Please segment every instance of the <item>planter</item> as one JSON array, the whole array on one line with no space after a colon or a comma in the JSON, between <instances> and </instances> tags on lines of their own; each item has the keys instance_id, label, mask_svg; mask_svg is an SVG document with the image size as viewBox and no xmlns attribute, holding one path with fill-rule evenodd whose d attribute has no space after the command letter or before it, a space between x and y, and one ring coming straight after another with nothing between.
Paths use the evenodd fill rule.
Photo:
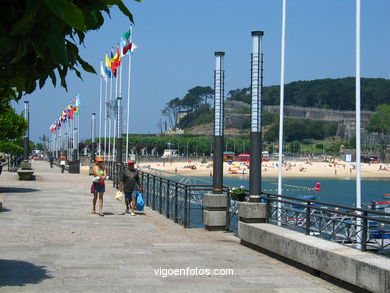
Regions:
<instances>
[{"instance_id":1,"label":"planter","mask_svg":"<svg viewBox=\"0 0 390 293\"><path fill-rule=\"evenodd\" d=\"M241 193L235 194L237 193L233 193L231 194L231 198L232 200L241 201L245 201L246 193Z\"/></svg>"}]
</instances>

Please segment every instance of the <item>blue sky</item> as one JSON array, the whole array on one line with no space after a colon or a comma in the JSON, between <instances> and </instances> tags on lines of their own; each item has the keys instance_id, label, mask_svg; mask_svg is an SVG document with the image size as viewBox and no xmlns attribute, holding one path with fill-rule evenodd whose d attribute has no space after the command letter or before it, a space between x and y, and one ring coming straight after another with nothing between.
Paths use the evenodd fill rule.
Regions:
<instances>
[{"instance_id":1,"label":"blue sky","mask_svg":"<svg viewBox=\"0 0 390 293\"><path fill-rule=\"evenodd\" d=\"M189 89L197 85L213 86L214 51L225 51L225 91L249 86L250 80L251 30L261 30L265 32L263 40L264 64L264 85L276 85L280 83L281 26L282 0L247 0L243 1L223 0L146 0L142 3L124 0L134 15L135 22L133 40L139 47L132 59L130 133L157 133L157 124L165 103L176 97L183 97ZM355 0L287 0L286 41L286 65L285 82L323 78L337 78L355 75ZM81 103L80 138L90 137L90 121L92 112L99 113L99 75L83 73L83 82L72 73L68 77L68 92L59 87L54 88L48 80L44 88L26 97L14 106L19 113L22 109L24 100L30 101L30 138L35 141L44 134L49 135L49 127L76 94L80 93ZM362 0L362 19L361 68L363 77L373 77L390 78L390 0ZM101 57L119 41L120 37L129 27L129 21L114 8L100 30L88 34L84 48L80 48L81 56L98 70ZM127 78L123 77L122 96L127 100ZM127 76L127 59L124 72Z\"/></svg>"}]
</instances>

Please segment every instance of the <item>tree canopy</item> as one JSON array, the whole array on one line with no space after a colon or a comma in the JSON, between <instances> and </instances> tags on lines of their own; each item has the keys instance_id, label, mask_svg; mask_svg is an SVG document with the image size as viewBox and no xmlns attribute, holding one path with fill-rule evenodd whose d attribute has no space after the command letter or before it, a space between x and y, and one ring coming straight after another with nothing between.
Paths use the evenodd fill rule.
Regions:
<instances>
[{"instance_id":1,"label":"tree canopy","mask_svg":"<svg viewBox=\"0 0 390 293\"><path fill-rule=\"evenodd\" d=\"M339 110L355 110L355 78L351 77L346 78L332 79L320 79L308 81L298 81L289 83L285 85L285 105L292 105L306 107L312 107L325 108ZM362 96L362 109L374 111L377 106L381 104L390 104L390 80L381 78L362 78L361 82ZM267 86L263 88L263 105L278 105L280 98L280 86ZM244 88L229 91L228 99L250 103L250 88Z\"/></svg>"},{"instance_id":2,"label":"tree canopy","mask_svg":"<svg viewBox=\"0 0 390 293\"><path fill-rule=\"evenodd\" d=\"M88 31L100 29L104 22L103 12L109 15L111 6L117 6L133 23L133 16L121 0L105 0L95 1L73 0L16 0L12 1L3 1L2 6L3 13L0 22L0 99L20 99L22 95L32 93L38 85L42 88L49 76L54 86L56 86L58 77L62 87L67 88L66 77L69 71L73 71L81 78L80 67L87 72L95 73L93 67L80 57L77 44L83 45L85 36ZM134 0L140 2L143 0Z\"/></svg>"},{"instance_id":3,"label":"tree canopy","mask_svg":"<svg viewBox=\"0 0 390 293\"><path fill-rule=\"evenodd\" d=\"M209 102L213 99L214 92L211 87L207 86L196 86L196 87L189 89L186 95L181 99L177 97L169 101L161 112L163 116L167 118L170 127L175 128L177 127L178 118L178 114L182 111L190 113L197 111L193 117L197 117L200 115L204 114L210 110ZM179 126L183 128L183 125Z\"/></svg>"},{"instance_id":4,"label":"tree canopy","mask_svg":"<svg viewBox=\"0 0 390 293\"><path fill-rule=\"evenodd\" d=\"M374 115L372 115L366 127L367 130L371 132L375 132L387 134L390 134L390 105L386 104L384 104L378 106Z\"/></svg>"},{"instance_id":5,"label":"tree canopy","mask_svg":"<svg viewBox=\"0 0 390 293\"><path fill-rule=\"evenodd\" d=\"M23 139L21 138L25 133L27 129L27 121L22 116L17 114L14 109L10 105L10 101L0 100L0 152L15 154L21 154L23 151Z\"/></svg>"}]
</instances>

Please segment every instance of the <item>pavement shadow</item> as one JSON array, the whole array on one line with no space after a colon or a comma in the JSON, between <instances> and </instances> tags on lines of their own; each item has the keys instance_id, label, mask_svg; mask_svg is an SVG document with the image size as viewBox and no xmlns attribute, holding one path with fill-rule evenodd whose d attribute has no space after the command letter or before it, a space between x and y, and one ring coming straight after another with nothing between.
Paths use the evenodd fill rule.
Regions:
<instances>
[{"instance_id":1,"label":"pavement shadow","mask_svg":"<svg viewBox=\"0 0 390 293\"><path fill-rule=\"evenodd\" d=\"M0 287L5 286L22 286L28 284L35 284L39 283L45 279L52 278L52 276L48 274L44 266L37 266L31 263L23 261L14 260L0 259Z\"/></svg>"},{"instance_id":2,"label":"pavement shadow","mask_svg":"<svg viewBox=\"0 0 390 293\"><path fill-rule=\"evenodd\" d=\"M11 209L0 206L0 212L7 212L11 210Z\"/></svg>"},{"instance_id":3,"label":"pavement shadow","mask_svg":"<svg viewBox=\"0 0 390 293\"><path fill-rule=\"evenodd\" d=\"M0 193L27 193L40 191L41 190L31 188L13 187L0 187Z\"/></svg>"},{"instance_id":4,"label":"pavement shadow","mask_svg":"<svg viewBox=\"0 0 390 293\"><path fill-rule=\"evenodd\" d=\"M110 212L104 212L102 213L106 216L107 215L114 215L114 213Z\"/></svg>"}]
</instances>

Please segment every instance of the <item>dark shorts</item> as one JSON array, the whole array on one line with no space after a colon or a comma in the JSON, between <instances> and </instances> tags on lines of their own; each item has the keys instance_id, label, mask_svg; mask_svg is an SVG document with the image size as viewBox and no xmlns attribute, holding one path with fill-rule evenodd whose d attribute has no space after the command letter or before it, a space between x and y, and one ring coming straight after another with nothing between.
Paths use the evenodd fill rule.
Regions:
<instances>
[{"instance_id":1,"label":"dark shorts","mask_svg":"<svg viewBox=\"0 0 390 293\"><path fill-rule=\"evenodd\" d=\"M105 192L105 184L101 185L98 183L94 183L95 191L95 192L100 193Z\"/></svg>"},{"instance_id":2,"label":"dark shorts","mask_svg":"<svg viewBox=\"0 0 390 293\"><path fill-rule=\"evenodd\" d=\"M138 191L134 191L132 192L124 192L125 196L125 201L131 201L133 197L134 198L136 199L138 195Z\"/></svg>"}]
</instances>

